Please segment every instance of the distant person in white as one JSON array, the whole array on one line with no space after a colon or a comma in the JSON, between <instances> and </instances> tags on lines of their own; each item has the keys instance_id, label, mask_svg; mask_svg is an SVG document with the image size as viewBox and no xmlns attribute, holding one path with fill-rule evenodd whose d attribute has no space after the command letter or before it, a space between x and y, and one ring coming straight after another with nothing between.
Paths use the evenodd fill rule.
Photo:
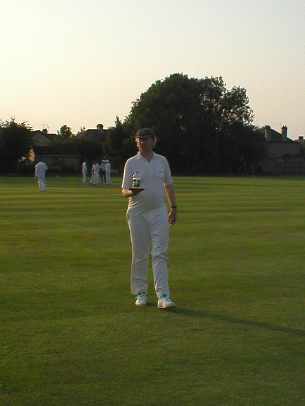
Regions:
<instances>
[{"instance_id":1,"label":"distant person in white","mask_svg":"<svg viewBox=\"0 0 305 406\"><path fill-rule=\"evenodd\" d=\"M106 180L105 184L107 185L111 184L111 165L109 161L110 160L106 160L105 165L105 174Z\"/></svg>"},{"instance_id":2,"label":"distant person in white","mask_svg":"<svg viewBox=\"0 0 305 406\"><path fill-rule=\"evenodd\" d=\"M86 184L87 178L87 165L85 161L84 161L82 165L83 182L84 186Z\"/></svg>"},{"instance_id":3,"label":"distant person in white","mask_svg":"<svg viewBox=\"0 0 305 406\"><path fill-rule=\"evenodd\" d=\"M91 180L90 182L92 186L98 185L100 181L99 170L100 172L100 164L99 166L98 162L95 162L92 167L91 174Z\"/></svg>"},{"instance_id":4,"label":"distant person in white","mask_svg":"<svg viewBox=\"0 0 305 406\"><path fill-rule=\"evenodd\" d=\"M105 182L106 184L106 176L105 172L106 160L102 160L100 168L101 170L101 180L102 186Z\"/></svg>"},{"instance_id":5,"label":"distant person in white","mask_svg":"<svg viewBox=\"0 0 305 406\"><path fill-rule=\"evenodd\" d=\"M45 163L44 163L40 158L38 162L35 166L35 178L37 178L38 179L39 191L46 191L46 187L45 174L47 169L48 169Z\"/></svg>"}]
</instances>

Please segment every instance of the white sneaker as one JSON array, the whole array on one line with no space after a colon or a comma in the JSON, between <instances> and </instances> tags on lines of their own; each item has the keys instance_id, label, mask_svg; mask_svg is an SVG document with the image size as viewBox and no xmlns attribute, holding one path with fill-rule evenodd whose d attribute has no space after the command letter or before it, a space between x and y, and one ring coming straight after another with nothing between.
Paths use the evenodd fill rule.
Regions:
<instances>
[{"instance_id":1,"label":"white sneaker","mask_svg":"<svg viewBox=\"0 0 305 406\"><path fill-rule=\"evenodd\" d=\"M159 298L157 306L161 309L167 309L165 308L175 307L175 303L168 297L164 294L163 297Z\"/></svg>"},{"instance_id":2,"label":"white sneaker","mask_svg":"<svg viewBox=\"0 0 305 406\"><path fill-rule=\"evenodd\" d=\"M146 292L141 292L139 293L138 293L135 304L137 306L142 307L146 306L147 303L147 299Z\"/></svg>"}]
</instances>

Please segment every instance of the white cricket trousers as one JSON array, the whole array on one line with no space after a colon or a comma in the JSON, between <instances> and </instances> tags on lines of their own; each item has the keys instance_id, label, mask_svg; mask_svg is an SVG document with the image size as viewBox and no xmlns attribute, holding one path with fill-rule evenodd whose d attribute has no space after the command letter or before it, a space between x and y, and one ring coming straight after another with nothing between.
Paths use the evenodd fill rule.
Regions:
<instances>
[{"instance_id":1,"label":"white cricket trousers","mask_svg":"<svg viewBox=\"0 0 305 406\"><path fill-rule=\"evenodd\" d=\"M140 215L134 215L127 211L127 221L129 226L132 249L131 280L131 293L136 295L143 290L147 293L148 289L147 275L148 273L148 265L150 254L150 247L151 249L153 274L155 290L157 297L161 297L165 294L170 297L168 281L168 256L167 254L169 242L169 235L168 214L165 206L144 213Z\"/></svg>"},{"instance_id":2,"label":"white cricket trousers","mask_svg":"<svg viewBox=\"0 0 305 406\"><path fill-rule=\"evenodd\" d=\"M46 191L46 187L45 176L44 174L40 174L36 177L38 177L38 181L39 189L42 191Z\"/></svg>"},{"instance_id":3,"label":"white cricket trousers","mask_svg":"<svg viewBox=\"0 0 305 406\"><path fill-rule=\"evenodd\" d=\"M111 176L110 172L106 172L105 175L105 183L107 184L111 184Z\"/></svg>"}]
</instances>

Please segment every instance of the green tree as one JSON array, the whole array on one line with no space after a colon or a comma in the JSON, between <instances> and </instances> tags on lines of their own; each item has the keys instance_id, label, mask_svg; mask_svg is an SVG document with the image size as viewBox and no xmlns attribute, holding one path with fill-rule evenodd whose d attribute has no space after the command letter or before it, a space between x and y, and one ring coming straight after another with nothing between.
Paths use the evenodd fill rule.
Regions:
<instances>
[{"instance_id":1,"label":"green tree","mask_svg":"<svg viewBox=\"0 0 305 406\"><path fill-rule=\"evenodd\" d=\"M82 127L81 127L79 131L76 133L76 137L78 137L84 135L86 130L85 126L84 126Z\"/></svg>"},{"instance_id":2,"label":"green tree","mask_svg":"<svg viewBox=\"0 0 305 406\"><path fill-rule=\"evenodd\" d=\"M68 126L67 125L63 125L57 133L57 134L60 139L67 140L73 137L72 129Z\"/></svg>"},{"instance_id":3,"label":"green tree","mask_svg":"<svg viewBox=\"0 0 305 406\"><path fill-rule=\"evenodd\" d=\"M85 137L80 137L75 140L74 140L73 144L76 144L83 160L89 160L89 161L101 159L104 153L103 150L103 144L94 139Z\"/></svg>"},{"instance_id":4,"label":"green tree","mask_svg":"<svg viewBox=\"0 0 305 406\"><path fill-rule=\"evenodd\" d=\"M24 122L20 124L16 123L14 117L10 120L12 121L0 122L0 153L1 157L0 166L0 170L2 173L11 172L15 173L17 169L17 163L23 158L27 158L29 154L31 147L31 128Z\"/></svg>"},{"instance_id":5,"label":"green tree","mask_svg":"<svg viewBox=\"0 0 305 406\"><path fill-rule=\"evenodd\" d=\"M127 123L122 123L117 115L115 123L115 127L109 129L109 135L107 138L106 143L104 147L104 154L111 158L118 168L122 168L127 158L134 154L137 150L135 142L133 128Z\"/></svg>"},{"instance_id":6,"label":"green tree","mask_svg":"<svg viewBox=\"0 0 305 406\"><path fill-rule=\"evenodd\" d=\"M246 125L236 121L227 127L225 131L222 132L222 139L219 146L219 153L221 165L220 171L232 173L247 172L251 172L251 164L259 161L265 156L265 138L261 130L251 125Z\"/></svg>"},{"instance_id":7,"label":"green tree","mask_svg":"<svg viewBox=\"0 0 305 406\"><path fill-rule=\"evenodd\" d=\"M253 111L249 106L245 88L235 87L228 91L221 77L200 79L190 78L186 75L176 73L163 80L156 82L134 102L130 113L124 122L133 132L142 127L150 127L154 129L158 138L155 151L162 153L168 157L174 172L194 173L227 170L227 163L232 159L228 154L228 146L234 137L234 130L235 126L247 127L249 133L252 129ZM230 154L233 154L233 146L229 145ZM224 166L224 157L226 162Z\"/></svg>"}]
</instances>

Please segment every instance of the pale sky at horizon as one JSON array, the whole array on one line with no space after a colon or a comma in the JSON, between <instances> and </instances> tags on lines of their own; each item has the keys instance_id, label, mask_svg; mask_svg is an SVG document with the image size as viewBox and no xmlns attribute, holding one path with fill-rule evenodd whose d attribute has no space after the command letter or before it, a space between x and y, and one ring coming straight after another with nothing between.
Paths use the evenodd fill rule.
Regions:
<instances>
[{"instance_id":1,"label":"pale sky at horizon","mask_svg":"<svg viewBox=\"0 0 305 406\"><path fill-rule=\"evenodd\" d=\"M68 125L75 134L81 127L95 128L98 123L103 123L105 128L113 126L117 115L123 121L130 111L133 102L157 80L162 80L174 73L181 73L197 78L222 76L227 88L235 86L244 87L255 115L254 124L260 127L268 124L278 132L283 124L288 127L288 136L293 139L305 134L305 0L109 0L1 0L0 52L0 120L7 121L14 117L18 123L26 121L33 129L48 128L50 133L55 133L64 125Z\"/></svg>"}]
</instances>

